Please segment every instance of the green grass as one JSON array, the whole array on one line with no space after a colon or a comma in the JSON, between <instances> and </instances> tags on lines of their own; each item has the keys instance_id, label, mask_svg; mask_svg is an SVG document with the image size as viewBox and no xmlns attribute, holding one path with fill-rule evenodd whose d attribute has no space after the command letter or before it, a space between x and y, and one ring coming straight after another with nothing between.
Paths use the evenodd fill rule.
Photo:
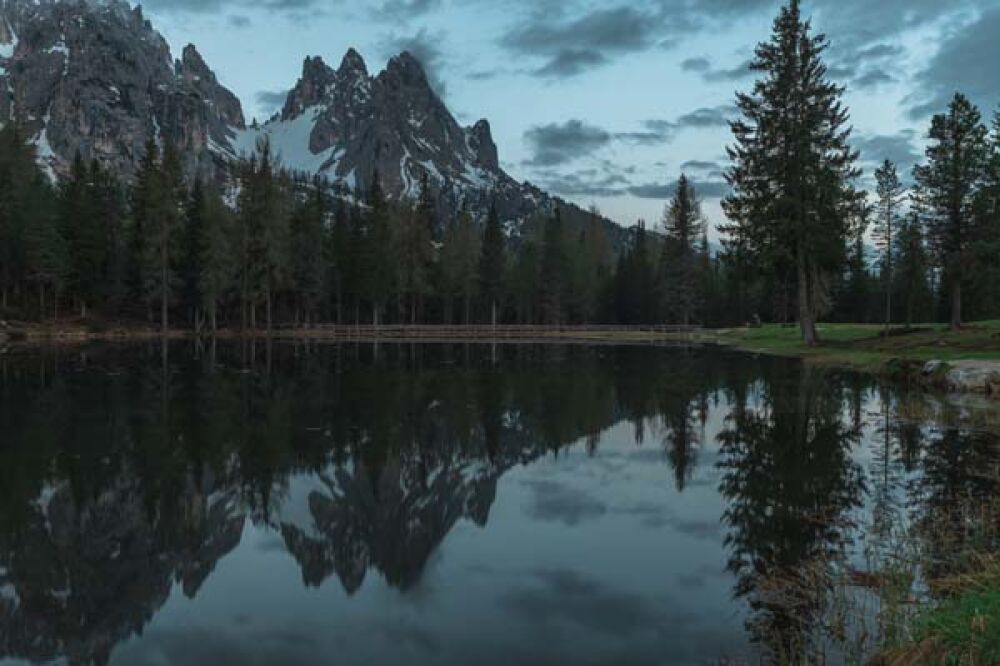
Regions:
<instances>
[{"instance_id":1,"label":"green grass","mask_svg":"<svg viewBox=\"0 0 1000 666\"><path fill-rule=\"evenodd\" d=\"M949 600L920 616L915 623L919 640L928 641L936 647L935 651L942 658L940 663L1000 664L1000 588L971 591Z\"/></svg>"},{"instance_id":2,"label":"green grass","mask_svg":"<svg viewBox=\"0 0 1000 666\"><path fill-rule=\"evenodd\" d=\"M948 579L932 582L932 588L940 590L942 598L935 604L919 611L910 623L912 639L873 662L890 666L950 665L959 666L972 666L1000 664L1000 561L994 556L977 557L967 573Z\"/></svg>"},{"instance_id":3,"label":"green grass","mask_svg":"<svg viewBox=\"0 0 1000 666\"><path fill-rule=\"evenodd\" d=\"M839 324L822 324L818 327L822 343L814 348L804 345L798 328L769 325L757 328L726 329L701 333L695 337L699 341L716 343L756 352L801 357L815 362L879 370L889 359L906 359L920 361L936 359L946 361L969 359L1000 360L1000 321L989 321L970 324L961 331L954 332L939 324L918 325L908 332L895 327L888 339L882 335L884 327L879 325Z\"/></svg>"}]
</instances>

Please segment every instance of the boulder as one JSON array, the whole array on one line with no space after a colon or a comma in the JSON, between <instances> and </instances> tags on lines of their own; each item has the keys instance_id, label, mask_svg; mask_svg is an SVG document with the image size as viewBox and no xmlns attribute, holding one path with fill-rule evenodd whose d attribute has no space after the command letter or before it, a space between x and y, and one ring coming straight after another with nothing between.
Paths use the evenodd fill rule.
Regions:
<instances>
[{"instance_id":1,"label":"boulder","mask_svg":"<svg viewBox=\"0 0 1000 666\"><path fill-rule=\"evenodd\" d=\"M968 360L950 362L946 375L947 388L952 391L966 393L976 393L994 395L1000 395L1000 361Z\"/></svg>"},{"instance_id":2,"label":"boulder","mask_svg":"<svg viewBox=\"0 0 1000 666\"><path fill-rule=\"evenodd\" d=\"M988 396L996 400L1000 400L1000 372L993 372L987 379L986 391Z\"/></svg>"}]
</instances>

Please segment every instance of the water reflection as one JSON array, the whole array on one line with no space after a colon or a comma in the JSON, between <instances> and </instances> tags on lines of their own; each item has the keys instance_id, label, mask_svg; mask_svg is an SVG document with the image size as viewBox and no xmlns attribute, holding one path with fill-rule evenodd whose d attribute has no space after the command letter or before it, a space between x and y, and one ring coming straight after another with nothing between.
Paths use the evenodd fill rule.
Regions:
<instances>
[{"instance_id":1,"label":"water reflection","mask_svg":"<svg viewBox=\"0 0 1000 666\"><path fill-rule=\"evenodd\" d=\"M235 598L254 586L327 592L331 583L344 591L322 611L343 615L349 636L334 647L317 627L290 642L305 655L280 646L269 657L308 662L335 649L349 661L541 660L570 656L654 663L699 663L725 657L776 660L801 654L814 663L828 658L838 629L826 621L833 568L856 553L859 529L886 529L904 512L931 520L929 510L962 495L996 490L977 470L995 462L996 437L899 418L901 396L858 375L822 372L792 362L700 349L633 347L422 345L338 346L261 344L49 350L0 361L0 658L127 663L154 652L169 616L199 614L205 633L214 613L246 624L248 609L204 589L215 578ZM358 651L349 632L366 630L363 608L396 615L431 594L422 583L444 549L451 567L433 583L462 610L449 615L446 600L392 631L378 652ZM179 653L164 649L160 657L180 663L234 658L234 652ZM261 564L272 551L293 558L299 581ZM953 538L979 538L958 515L940 528ZM473 617L488 640L468 643ZM276 608L270 617L294 617L299 608ZM295 597L303 612L313 598Z\"/></svg>"}]
</instances>

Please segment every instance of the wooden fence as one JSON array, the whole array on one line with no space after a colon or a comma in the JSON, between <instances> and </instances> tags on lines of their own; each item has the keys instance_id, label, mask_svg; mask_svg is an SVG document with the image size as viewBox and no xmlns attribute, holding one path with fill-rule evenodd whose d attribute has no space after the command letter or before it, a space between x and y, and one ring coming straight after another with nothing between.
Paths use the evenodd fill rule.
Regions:
<instances>
[{"instance_id":1,"label":"wooden fence","mask_svg":"<svg viewBox=\"0 0 1000 666\"><path fill-rule=\"evenodd\" d=\"M460 339L540 339L555 338L564 339L598 337L608 338L618 334L678 335L698 331L700 327L672 325L624 326L585 325L581 326L503 325L492 326L488 325L351 325L319 324L301 325L287 324L274 327L276 335L330 339L356 340L385 339L418 339L437 340Z\"/></svg>"}]
</instances>

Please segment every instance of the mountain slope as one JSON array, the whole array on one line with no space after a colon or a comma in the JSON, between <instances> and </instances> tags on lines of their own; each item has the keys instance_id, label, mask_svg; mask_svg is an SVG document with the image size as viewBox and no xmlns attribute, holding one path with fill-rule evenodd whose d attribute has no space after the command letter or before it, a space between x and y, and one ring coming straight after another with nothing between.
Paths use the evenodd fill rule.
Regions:
<instances>
[{"instance_id":1,"label":"mountain slope","mask_svg":"<svg viewBox=\"0 0 1000 666\"><path fill-rule=\"evenodd\" d=\"M377 170L384 190L394 199L415 198L422 178L427 175L438 204L441 220L466 207L482 219L493 201L514 235L524 221L537 214L547 214L560 202L528 183L519 183L502 170L488 120L462 128L432 89L420 64L407 52L392 58L384 71L372 76L360 54L350 49L336 71L317 57L306 58L300 79L289 94L282 111L262 126L247 127L239 100L221 84L193 45L186 46L179 60L173 60L167 43L138 9L121 0L0 0L0 124L16 121L37 146L40 161L53 178L65 173L77 152L86 160L95 158L127 177L133 175L150 136L162 145L169 142L179 150L187 175L223 180L232 161L251 155L265 136L286 169L323 178L354 193L366 189ZM620 247L628 232L605 220L613 246ZM581 222L587 214L575 206L564 204L564 216L570 224Z\"/></svg>"},{"instance_id":2,"label":"mountain slope","mask_svg":"<svg viewBox=\"0 0 1000 666\"><path fill-rule=\"evenodd\" d=\"M127 176L132 175L149 137L171 141L182 154L187 173L208 176L219 166L207 147L214 142L226 142L231 128L244 126L241 106L234 95L220 86L193 46L185 49L181 61L172 61L168 45L137 9L120 0L64 2L56 0L0 0L0 92L0 122L16 120L37 145L41 163L54 175L63 174L78 151L84 159L95 158Z\"/></svg>"}]
</instances>

